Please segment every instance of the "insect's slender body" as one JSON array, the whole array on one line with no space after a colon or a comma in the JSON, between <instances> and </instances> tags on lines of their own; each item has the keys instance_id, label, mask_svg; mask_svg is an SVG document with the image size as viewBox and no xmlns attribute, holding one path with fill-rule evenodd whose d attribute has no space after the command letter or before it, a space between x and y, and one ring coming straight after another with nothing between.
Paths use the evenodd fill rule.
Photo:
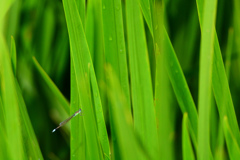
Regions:
<instances>
[{"instance_id":1,"label":"insect's slender body","mask_svg":"<svg viewBox=\"0 0 240 160\"><path fill-rule=\"evenodd\" d=\"M80 109L77 111L71 116L65 120L61 122L57 128L53 129L52 133L53 132L57 131L56 130L64 125L74 117L79 114L81 114L81 111L83 110Z\"/></svg>"}]
</instances>

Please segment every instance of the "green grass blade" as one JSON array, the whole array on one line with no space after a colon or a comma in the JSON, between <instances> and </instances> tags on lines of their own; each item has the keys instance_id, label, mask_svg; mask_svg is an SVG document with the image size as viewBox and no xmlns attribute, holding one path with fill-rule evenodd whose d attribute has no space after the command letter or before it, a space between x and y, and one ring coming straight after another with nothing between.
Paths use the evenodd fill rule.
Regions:
<instances>
[{"instance_id":1,"label":"green grass blade","mask_svg":"<svg viewBox=\"0 0 240 160\"><path fill-rule=\"evenodd\" d=\"M213 63L212 80L213 90L216 101L221 119L223 119L225 115L228 117L229 125L232 131L234 136L239 144L240 144L240 137L238 124L232 100L231 95L228 84L227 76L226 75L224 66L221 54L221 52L216 32L215 30L214 39L214 52ZM202 18L203 10L203 1L197 0L196 1L198 9L198 14L200 23L200 27L202 26L202 22L203 16Z\"/></svg>"},{"instance_id":2,"label":"green grass blade","mask_svg":"<svg viewBox=\"0 0 240 160\"><path fill-rule=\"evenodd\" d=\"M24 152L28 154L26 155L30 158L37 159L43 159L38 143L29 118L28 115L27 111L22 95L17 81L15 79L15 84L17 96L17 102L19 107L21 123L22 129L21 127L22 136L24 141L23 145L24 144L23 148L25 149ZM13 72L16 76L16 48L14 39L11 36L11 55L13 70Z\"/></svg>"},{"instance_id":3,"label":"green grass blade","mask_svg":"<svg viewBox=\"0 0 240 160\"><path fill-rule=\"evenodd\" d=\"M104 40L106 63L110 64L118 77L120 79L120 83L122 87L127 100L127 104L130 111L130 95L129 90L128 75L127 64L126 53L124 35L124 31L122 13L122 9L121 0L103 0L102 3L103 26L104 36Z\"/></svg>"},{"instance_id":4,"label":"green grass blade","mask_svg":"<svg viewBox=\"0 0 240 160\"><path fill-rule=\"evenodd\" d=\"M95 31L94 17L94 2L91 0L89 0L88 3L87 8L86 25L86 37L88 44L89 50L91 54L91 58L92 58L94 64L94 45L95 47L94 43L95 41L94 37L95 34L94 29Z\"/></svg>"},{"instance_id":5,"label":"green grass blade","mask_svg":"<svg viewBox=\"0 0 240 160\"><path fill-rule=\"evenodd\" d=\"M228 121L228 119L225 115L223 122L224 133L226 141L229 154L230 158L230 159L235 160L235 159L239 159L240 155L240 149L236 139L235 138L230 127Z\"/></svg>"},{"instance_id":6,"label":"green grass blade","mask_svg":"<svg viewBox=\"0 0 240 160\"><path fill-rule=\"evenodd\" d=\"M80 128L78 129L71 129L71 159L81 159L81 158L85 159L86 154L86 135L85 135L83 119L79 118L81 119L74 121L71 122L71 128L76 128L76 126ZM73 56L69 56L71 57L71 112L73 113L81 106L79 96L80 96L78 91L77 84L77 80L72 57ZM77 0L75 1L77 6L78 12L81 18L83 26L85 26L85 1L83 0ZM76 137L78 137L78 141L76 141Z\"/></svg>"},{"instance_id":7,"label":"green grass blade","mask_svg":"<svg viewBox=\"0 0 240 160\"><path fill-rule=\"evenodd\" d=\"M209 132L210 148L211 150L214 157L214 155L216 150L218 139L217 140L218 136L216 135L218 135L220 130L219 130L220 128L218 127L220 127L217 107L215 101L214 96L215 95L211 94L211 103L209 123Z\"/></svg>"},{"instance_id":8,"label":"green grass blade","mask_svg":"<svg viewBox=\"0 0 240 160\"><path fill-rule=\"evenodd\" d=\"M184 113L182 124L182 144L183 160L195 160L195 158L191 142L191 138L190 138L188 126L189 122L188 121L188 117L187 113Z\"/></svg>"},{"instance_id":9,"label":"green grass blade","mask_svg":"<svg viewBox=\"0 0 240 160\"><path fill-rule=\"evenodd\" d=\"M220 115L220 117L224 117L224 115L228 115L226 116L229 117L229 125L239 145L240 143L240 137L238 124L234 108L232 100L231 95L228 84L228 82L224 67L223 60L222 60L220 48L217 42L215 41L214 49L214 53L213 70L213 77L212 81L213 85L213 89L218 108ZM215 34L215 38L217 38L216 36Z\"/></svg>"},{"instance_id":10,"label":"green grass blade","mask_svg":"<svg viewBox=\"0 0 240 160\"><path fill-rule=\"evenodd\" d=\"M20 109L21 121L22 125L22 132L24 148L25 149L24 151L28 154L26 154L29 159L39 159L43 160L43 157L39 147L38 142L35 135L34 131L31 124L30 119L28 115L27 109L24 102L20 88L17 82L18 81L15 81L17 94L19 107Z\"/></svg>"},{"instance_id":11,"label":"green grass blade","mask_svg":"<svg viewBox=\"0 0 240 160\"><path fill-rule=\"evenodd\" d=\"M13 37L11 37L11 58L13 70L14 75L16 76L16 65L17 67L16 60L16 48L15 41Z\"/></svg>"},{"instance_id":12,"label":"green grass blade","mask_svg":"<svg viewBox=\"0 0 240 160\"><path fill-rule=\"evenodd\" d=\"M90 75L92 90L93 98L94 102L94 106L97 122L98 130L98 134L102 147L104 154L105 159L109 159L110 155L110 149L108 137L105 121L104 119L102 106L99 92L98 87L98 86L94 72L93 67L94 66L90 66Z\"/></svg>"},{"instance_id":13,"label":"green grass blade","mask_svg":"<svg viewBox=\"0 0 240 160\"><path fill-rule=\"evenodd\" d=\"M153 8L152 11L152 15L154 15L153 20L154 35L155 47L156 47L154 51L158 53L157 48L161 47L162 45L161 53L159 54L163 54L163 57L167 72L172 85L179 104L182 112L184 113L187 112L189 116L189 120L191 125L190 128L190 133L193 139L194 144L196 147L197 128L198 124L198 120L197 111L193 100L190 92L185 78L180 65L176 56L175 52L173 48L170 40L168 36L167 32L162 25L164 24L159 20L158 11L161 10L161 6L160 2L155 2L151 8ZM162 34L162 37L157 36Z\"/></svg>"},{"instance_id":14,"label":"green grass blade","mask_svg":"<svg viewBox=\"0 0 240 160\"><path fill-rule=\"evenodd\" d=\"M152 23L151 19L152 20L151 16L150 7L149 0L139 0L140 6L142 10L142 13L145 18L147 24L149 28L151 34L153 35Z\"/></svg>"},{"instance_id":15,"label":"green grass blade","mask_svg":"<svg viewBox=\"0 0 240 160\"><path fill-rule=\"evenodd\" d=\"M86 156L90 159L103 159L103 155L100 149L100 145L99 140L97 134L97 127L95 118L92 106L90 95L90 85L88 79L89 79L88 70L88 64L92 65L90 54L87 43L81 19L77 9L75 1L64 0L63 3L66 18L69 34L71 53L72 60L76 77L76 86L78 90L80 103L79 109L81 107L84 115L79 118L83 118L84 127L85 129L87 152ZM79 137L72 137L72 143L80 144ZM76 130L80 126L72 126L71 130ZM72 109L71 112L75 112ZM74 119L77 120L79 119Z\"/></svg>"},{"instance_id":16,"label":"green grass blade","mask_svg":"<svg viewBox=\"0 0 240 160\"><path fill-rule=\"evenodd\" d=\"M215 150L214 159L221 160L225 160L227 159L227 155L225 147L225 140L224 136L223 123L222 121L219 121L218 128L219 126L218 132L216 146Z\"/></svg>"},{"instance_id":17,"label":"green grass blade","mask_svg":"<svg viewBox=\"0 0 240 160\"><path fill-rule=\"evenodd\" d=\"M137 0L127 1L126 2L127 28L128 32L128 50L129 54L130 74L131 87L134 121L134 127L136 132L139 136L144 145L149 153L152 159L157 159L158 155L156 154L159 150L157 131L156 118L154 109L153 98L153 94L151 80L150 68L148 58L147 50L147 46L145 36L144 27L140 9L137 4L136 6Z\"/></svg>"},{"instance_id":18,"label":"green grass blade","mask_svg":"<svg viewBox=\"0 0 240 160\"><path fill-rule=\"evenodd\" d=\"M71 158L72 160L79 159L86 159L86 136L84 128L84 123L82 118L78 119L80 120L72 121L71 124L71 128L75 128L79 127L79 129L71 129ZM80 99L80 94L78 91L77 85L77 81L76 72L74 68L73 56L70 56L71 62L71 113L73 113L81 106ZM83 26L85 26L85 1L83 0L77 0L75 1L77 6L78 12L82 21ZM76 139L77 137L77 141Z\"/></svg>"},{"instance_id":19,"label":"green grass blade","mask_svg":"<svg viewBox=\"0 0 240 160\"><path fill-rule=\"evenodd\" d=\"M3 103L5 114L5 122L7 138L9 148L9 152L11 156L11 159L17 160L18 159L24 159L24 153L22 147L23 146L21 130L20 126L19 107L17 100L17 95L15 85L15 76L14 78L9 52L8 52L6 43L3 37L2 33L0 33L0 65L1 63L0 75L1 81L0 79L1 85L1 92Z\"/></svg>"},{"instance_id":20,"label":"green grass blade","mask_svg":"<svg viewBox=\"0 0 240 160\"><path fill-rule=\"evenodd\" d=\"M213 50L214 50L213 44L214 40L214 33L216 14L216 10L217 2L218 1L215 0L211 1L206 1L204 5L203 21L201 41L200 60L200 67L199 90L199 98L198 102L199 108L199 112L198 145L198 159L203 160L211 158L212 156L210 149L210 130L209 132L210 124L210 116L211 96L212 90L211 86L212 72Z\"/></svg>"},{"instance_id":21,"label":"green grass blade","mask_svg":"<svg viewBox=\"0 0 240 160\"><path fill-rule=\"evenodd\" d=\"M64 114L68 117L70 114L70 110L69 103L68 101L57 87L48 75L41 66L38 62L34 56L33 59L32 57L33 61L33 62L36 68L47 85L52 92L57 98L62 106L63 107L58 109L65 111L63 112L66 112Z\"/></svg>"},{"instance_id":22,"label":"green grass blade","mask_svg":"<svg viewBox=\"0 0 240 160\"><path fill-rule=\"evenodd\" d=\"M55 110L55 114L56 113L54 117L56 122L58 123L68 118L70 114L70 106L68 101L57 87L51 79L38 62L34 56L32 59L35 66L38 71L48 87L51 91L55 97L56 97L60 104L61 105L55 105L53 106L53 110ZM62 127L66 130L68 134L70 129L70 124L68 123Z\"/></svg>"},{"instance_id":23,"label":"green grass blade","mask_svg":"<svg viewBox=\"0 0 240 160\"><path fill-rule=\"evenodd\" d=\"M121 86L122 90L126 97L128 109L131 110L130 99L129 82L127 66L126 51L125 47L124 30L122 12L122 7L121 0L102 0L102 13L103 27L104 47L104 51L106 62L106 63L111 65L116 75L120 81ZM113 118L110 114L109 119L110 119L111 131L113 147L114 157L116 158L120 156L118 145L116 140L117 138L112 126ZM109 84L109 83L106 78L106 83Z\"/></svg>"},{"instance_id":24,"label":"green grass blade","mask_svg":"<svg viewBox=\"0 0 240 160\"><path fill-rule=\"evenodd\" d=\"M155 89L155 100L156 112L158 124L159 143L160 147L160 154L159 152L160 159L169 159L167 160L175 159L177 156L175 151L174 146L176 143L175 135L176 129L175 127L176 115L177 108L175 107L176 105L176 99L173 92L168 75L166 69L163 56L163 54L159 51L155 44L156 49L155 47L156 63L156 68ZM157 9L158 11L158 16L157 16L159 19L158 23L161 24L163 20L163 10L161 9L161 5L160 3ZM161 40L162 40L160 36L159 42Z\"/></svg>"},{"instance_id":25,"label":"green grass blade","mask_svg":"<svg viewBox=\"0 0 240 160\"><path fill-rule=\"evenodd\" d=\"M175 137L176 128L175 130L176 113L177 109L176 104L177 103L173 93L169 79L164 65L162 55L160 55L157 60L156 67L157 68L156 73L155 94L155 99L156 115L158 123L157 125L159 138L160 154L159 152L160 159L169 159L167 160L175 159L176 156L174 146L176 142Z\"/></svg>"},{"instance_id":26,"label":"green grass blade","mask_svg":"<svg viewBox=\"0 0 240 160\"><path fill-rule=\"evenodd\" d=\"M227 156L225 152L225 141L224 136L223 123L220 119L218 126L218 132L216 148L214 158L219 160L223 160L227 159ZM233 30L234 29L230 28L228 34L228 39L226 53L225 65L226 73L228 81L229 81L230 76L231 60L232 55L233 39Z\"/></svg>"},{"instance_id":27,"label":"green grass blade","mask_svg":"<svg viewBox=\"0 0 240 160\"><path fill-rule=\"evenodd\" d=\"M111 116L113 125L110 127L113 127L115 131L114 134L116 134L115 137L119 137L116 139L118 146L119 151L117 152L120 153L119 157L115 157L118 159L147 159L147 158L143 151L142 151L134 133L133 128L132 116L130 111L128 110L127 103L125 96L121 90L121 87L119 81L114 73L114 70L110 67L112 66L107 66L106 70L109 82L109 84L107 90L107 94L109 98L111 104L110 106L109 113Z\"/></svg>"},{"instance_id":28,"label":"green grass blade","mask_svg":"<svg viewBox=\"0 0 240 160\"><path fill-rule=\"evenodd\" d=\"M83 159L87 159L85 158L86 148L86 140L84 127L83 120L81 117L79 120L71 121L71 128L77 128L78 126L78 129L71 129L71 141L70 139L71 147L71 158L72 160ZM71 58L71 112L73 113L79 108L80 104L79 95L77 85L76 76L72 60Z\"/></svg>"},{"instance_id":29,"label":"green grass blade","mask_svg":"<svg viewBox=\"0 0 240 160\"><path fill-rule=\"evenodd\" d=\"M163 26L163 18L161 18L162 3L161 1L157 0L156 1L152 0L150 4L152 18L153 28L153 34L155 46L155 50L157 57L160 52L160 49L163 55L164 62L167 70L168 75L172 85L179 104L181 109L183 113L187 112L189 116L190 126L190 133L193 139L193 142L196 147L197 140L196 142L197 132L198 120L197 111L193 100L190 92L185 78L183 74L182 70L175 53L170 40L166 31ZM165 46L162 49L161 46ZM158 35L162 35L162 37L160 36Z\"/></svg>"},{"instance_id":30,"label":"green grass blade","mask_svg":"<svg viewBox=\"0 0 240 160\"><path fill-rule=\"evenodd\" d=\"M95 26L96 26L94 32L95 33L94 38L95 39L94 46L94 57L93 64L97 80L99 86L99 90L101 98L101 101L103 109L104 115L106 115L107 111L107 106L106 95L105 91L101 88L101 84L106 82L105 81L104 65L105 63L104 47L103 36L103 29L102 10L102 5L101 0L94 0L93 2L94 8Z\"/></svg>"},{"instance_id":31,"label":"green grass blade","mask_svg":"<svg viewBox=\"0 0 240 160\"><path fill-rule=\"evenodd\" d=\"M82 25L84 29L85 27L85 18L86 14L85 16L86 9L85 11L86 5L86 1L84 0L75 0L75 3L77 7L78 11L79 14L82 21Z\"/></svg>"}]
</instances>

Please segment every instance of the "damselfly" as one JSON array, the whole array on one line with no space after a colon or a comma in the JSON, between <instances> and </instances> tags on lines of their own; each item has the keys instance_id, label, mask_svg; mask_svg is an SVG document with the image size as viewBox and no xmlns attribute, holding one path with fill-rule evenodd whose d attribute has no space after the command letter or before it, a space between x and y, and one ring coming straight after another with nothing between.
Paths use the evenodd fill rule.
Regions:
<instances>
[{"instance_id":1,"label":"damselfly","mask_svg":"<svg viewBox=\"0 0 240 160\"><path fill-rule=\"evenodd\" d=\"M54 132L59 128L61 127L69 121L74 117L79 114L82 114L80 113L82 112L80 108L79 110L75 112L72 116L61 122L57 128L53 129L52 133L53 132Z\"/></svg>"}]
</instances>

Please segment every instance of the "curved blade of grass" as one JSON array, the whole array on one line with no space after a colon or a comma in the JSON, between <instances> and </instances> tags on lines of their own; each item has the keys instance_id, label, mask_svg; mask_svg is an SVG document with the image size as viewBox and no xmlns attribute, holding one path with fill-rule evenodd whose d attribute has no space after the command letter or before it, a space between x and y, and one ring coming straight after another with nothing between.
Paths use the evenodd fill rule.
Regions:
<instances>
[{"instance_id":1,"label":"curved blade of grass","mask_svg":"<svg viewBox=\"0 0 240 160\"><path fill-rule=\"evenodd\" d=\"M190 124L189 128L195 148L197 145L197 140L196 142L198 124L198 120L197 111L191 94L182 70L177 58L166 30L163 25L163 18L161 18L162 15L160 14L162 9L162 1L158 0L151 0L150 7L151 7L151 11L153 27L153 35L154 39L156 56L158 56L158 54L163 54L163 57L167 72L177 99L181 109L182 113L188 112L189 117Z\"/></svg>"},{"instance_id":2,"label":"curved blade of grass","mask_svg":"<svg viewBox=\"0 0 240 160\"><path fill-rule=\"evenodd\" d=\"M17 97L17 102L19 107L21 123L22 128L21 126L22 136L24 141L23 145L24 144L23 148L26 150L24 150L27 154L28 158L39 159L43 159L38 143L29 118L25 104L21 93L20 88L16 79L15 78L15 82ZM14 39L11 36L11 55L13 70L13 71L16 75L16 48Z\"/></svg>"},{"instance_id":3,"label":"curved blade of grass","mask_svg":"<svg viewBox=\"0 0 240 160\"><path fill-rule=\"evenodd\" d=\"M199 115L198 138L198 159L203 160L211 158L212 156L210 148L210 134L209 130L210 124L210 116L211 96L212 90L211 86L212 72L213 52L214 46L213 48L214 38L214 32L216 16L216 12L217 0L214 0L210 1L205 1L204 8L203 17L204 15L203 21L201 41L200 60L200 67L199 90L199 98L198 102L199 106Z\"/></svg>"},{"instance_id":4,"label":"curved blade of grass","mask_svg":"<svg viewBox=\"0 0 240 160\"><path fill-rule=\"evenodd\" d=\"M143 21L139 5L136 5L138 0L133 0L131 1L126 1L126 7L128 42L129 61L130 69L131 91L132 95L132 99L134 123L134 127L136 132L139 136L148 153L150 154L151 159L157 159L158 157L159 147L158 141L156 119L153 101L153 93L152 89L150 69L148 57L147 52L147 46L145 36Z\"/></svg>"},{"instance_id":5,"label":"curved blade of grass","mask_svg":"<svg viewBox=\"0 0 240 160\"><path fill-rule=\"evenodd\" d=\"M119 137L115 140L117 141L120 157L116 157L118 158L125 159L147 159L146 155L143 152L140 148L140 146L134 134L133 127L132 117L131 113L128 109L126 100L125 96L121 90L121 87L119 81L116 76L115 77L114 70L110 67L112 66L107 66L106 70L109 84L107 90L107 94L109 98L111 104L109 110L109 114L111 115L113 122L112 120L113 125L110 127L113 127L115 131L114 134L116 134L115 137Z\"/></svg>"},{"instance_id":6,"label":"curved blade of grass","mask_svg":"<svg viewBox=\"0 0 240 160\"><path fill-rule=\"evenodd\" d=\"M11 58L13 70L14 75L16 76L16 64L17 66L16 61L16 47L14 38L11 36Z\"/></svg>"},{"instance_id":7,"label":"curved blade of grass","mask_svg":"<svg viewBox=\"0 0 240 160\"><path fill-rule=\"evenodd\" d=\"M223 123L224 133L227 145L229 155L231 160L239 159L240 155L240 149L236 139L235 138L229 125L227 116L224 116Z\"/></svg>"},{"instance_id":8,"label":"curved blade of grass","mask_svg":"<svg viewBox=\"0 0 240 160\"><path fill-rule=\"evenodd\" d=\"M22 147L23 146L21 130L20 125L19 109L19 105L17 101L17 95L15 85L15 77L14 77L10 58L10 54L8 52L6 43L0 30L0 65L0 71L1 92L5 114L5 123L6 129L7 139L9 150L10 156L11 154L11 159L24 159L24 153Z\"/></svg>"},{"instance_id":9,"label":"curved blade of grass","mask_svg":"<svg viewBox=\"0 0 240 160\"><path fill-rule=\"evenodd\" d=\"M108 137L107 131L104 118L103 113L102 105L98 88L98 86L95 75L94 74L93 66L91 64L90 69L90 77L92 89L94 103L94 107L97 121L98 133L99 137L102 147L104 154L105 159L109 159L110 155L110 149Z\"/></svg>"},{"instance_id":10,"label":"curved blade of grass","mask_svg":"<svg viewBox=\"0 0 240 160\"><path fill-rule=\"evenodd\" d=\"M214 54L213 61L212 82L213 90L216 101L221 119L226 115L227 116L229 121L229 125L232 131L234 136L236 139L238 143L239 146L240 144L240 139L239 128L232 100L231 95L228 84L228 82L223 62L221 54L221 52L216 32L215 30L214 37ZM202 17L203 11L203 1L197 0L196 1L198 9L198 14L200 23L200 27L202 26L202 22L203 16Z\"/></svg>"},{"instance_id":11,"label":"curved blade of grass","mask_svg":"<svg viewBox=\"0 0 240 160\"><path fill-rule=\"evenodd\" d=\"M183 156L183 160L195 160L195 158L191 142L191 139L189 133L188 126L189 122L188 121L188 117L187 113L184 113L182 124L182 148Z\"/></svg>"},{"instance_id":12,"label":"curved blade of grass","mask_svg":"<svg viewBox=\"0 0 240 160\"><path fill-rule=\"evenodd\" d=\"M87 79L89 78L88 71L88 64L92 64L90 55L85 35L81 19L77 9L75 1L63 0L63 4L67 23L69 34L71 53L72 60L76 77L76 83L79 95L80 106L82 109L84 116L82 116L85 129L86 137L87 157L91 159L104 159L100 149L100 145L99 140L97 134L97 127L94 114L90 97L90 85ZM79 144L79 137L72 138L72 143ZM79 128L79 126L72 126L71 130L75 130Z\"/></svg>"},{"instance_id":13,"label":"curved blade of grass","mask_svg":"<svg viewBox=\"0 0 240 160\"><path fill-rule=\"evenodd\" d=\"M56 109L59 114L58 118L59 117L60 117L59 121L62 121L68 118L70 114L70 108L68 100L63 96L61 92L54 83L41 66L38 62L36 58L34 56L33 58L33 62L36 68L39 72L45 82L49 88L56 97L60 103L62 105L54 105L53 108ZM70 129L70 125L68 122L64 128Z\"/></svg>"},{"instance_id":14,"label":"curved blade of grass","mask_svg":"<svg viewBox=\"0 0 240 160\"><path fill-rule=\"evenodd\" d=\"M22 125L22 133L24 145L25 152L28 154L26 154L29 159L39 159L43 160L43 157L40 150L37 139L36 138L34 131L32 127L31 122L28 115L27 109L24 102L19 85L18 85L17 81L15 81L17 94L19 107L20 109L21 121Z\"/></svg>"},{"instance_id":15,"label":"curved blade of grass","mask_svg":"<svg viewBox=\"0 0 240 160\"><path fill-rule=\"evenodd\" d=\"M110 64L115 72L117 76L120 80L120 83L123 89L123 91L126 97L127 103L128 108L129 106L129 110L131 110L130 99L129 87L128 76L127 64L126 53L124 35L122 12L121 0L102 0L102 7L103 23L103 27L105 51L106 63Z\"/></svg>"},{"instance_id":16,"label":"curved blade of grass","mask_svg":"<svg viewBox=\"0 0 240 160\"><path fill-rule=\"evenodd\" d=\"M71 114L69 114L70 110L69 103L67 99L65 98L61 92L54 83L48 75L41 66L38 62L35 57L32 57L33 61L34 64L36 68L39 72L42 77L49 88L57 98L59 101L63 108L59 108L59 110L62 110L66 113L62 113L62 115L66 115L62 118L65 119Z\"/></svg>"},{"instance_id":17,"label":"curved blade of grass","mask_svg":"<svg viewBox=\"0 0 240 160\"><path fill-rule=\"evenodd\" d=\"M225 153L225 141L224 137L223 124L222 120L220 120L218 126L218 130L217 143L214 158L216 159L223 160L228 159L225 157L227 157ZM230 75L231 61L232 53L233 41L234 37L233 34L233 30L234 29L230 28L228 34L228 39L226 53L225 65L227 78L229 82Z\"/></svg>"},{"instance_id":18,"label":"curved blade of grass","mask_svg":"<svg viewBox=\"0 0 240 160\"><path fill-rule=\"evenodd\" d=\"M56 111L58 114L59 115L54 117L56 117L56 120L54 120L58 123L68 118L70 114L70 106L68 100L64 97L60 91L51 79L38 62L35 57L32 57L33 61L34 64L36 68L39 72L46 84L52 92L56 97L60 103L62 105L54 105L53 108L57 110ZM70 129L70 124L68 123L62 128L66 129L67 132L67 134Z\"/></svg>"}]
</instances>

